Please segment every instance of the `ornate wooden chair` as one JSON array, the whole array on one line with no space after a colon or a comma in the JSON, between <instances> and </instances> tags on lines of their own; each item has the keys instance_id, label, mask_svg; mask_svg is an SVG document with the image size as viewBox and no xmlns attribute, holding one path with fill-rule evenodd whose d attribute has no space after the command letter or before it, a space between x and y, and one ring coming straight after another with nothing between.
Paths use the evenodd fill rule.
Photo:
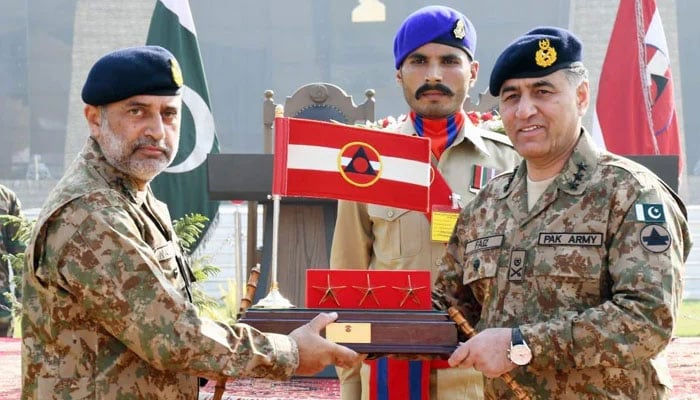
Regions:
<instances>
[{"instance_id":1,"label":"ornate wooden chair","mask_svg":"<svg viewBox=\"0 0 700 400\"><path fill-rule=\"evenodd\" d=\"M265 140L264 148L266 153L272 153L273 124L276 110L282 110L283 116L290 117L326 121L334 120L342 123L351 124L368 120L373 121L375 112L374 89L369 89L365 91L366 100L361 104L356 106L351 96L338 86L328 83L319 83L305 84L299 88L290 96L286 97L284 105L276 104L273 98L274 94L273 90L266 90L264 94L265 99L263 103L264 136Z\"/></svg>"},{"instance_id":2,"label":"ornate wooden chair","mask_svg":"<svg viewBox=\"0 0 700 400\"><path fill-rule=\"evenodd\" d=\"M471 101L466 101L463 107L465 111L475 111L484 113L492 111L497 110L498 106L498 98L491 95L488 88L483 92L478 94L476 103L471 102L472 98L468 99Z\"/></svg>"},{"instance_id":3,"label":"ornate wooden chair","mask_svg":"<svg viewBox=\"0 0 700 400\"><path fill-rule=\"evenodd\" d=\"M335 225L337 202L333 200L315 199L283 198L280 207L278 249L278 278L280 293L296 306L304 306L305 271L308 268L329 268L329 263L331 242ZM276 104L271 90L265 91L263 104L264 136L265 153L272 153L273 145L273 125L276 112L289 117L328 121L334 120L345 124L363 123L367 120L374 121L375 104L374 97L374 90L368 89L365 93L365 101L357 106L350 95L336 85L320 82L303 85L284 101L284 105ZM265 296L268 292L272 236L272 202L265 203L262 260L262 268L259 287L256 293L256 301ZM254 242L257 236L249 231L248 240Z\"/></svg>"}]
</instances>

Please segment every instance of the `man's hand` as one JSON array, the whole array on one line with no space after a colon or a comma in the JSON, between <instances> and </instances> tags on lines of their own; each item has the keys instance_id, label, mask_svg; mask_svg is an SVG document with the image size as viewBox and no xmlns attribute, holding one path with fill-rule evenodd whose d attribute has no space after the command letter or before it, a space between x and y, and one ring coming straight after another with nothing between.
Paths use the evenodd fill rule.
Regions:
<instances>
[{"instance_id":1,"label":"man's hand","mask_svg":"<svg viewBox=\"0 0 700 400\"><path fill-rule=\"evenodd\" d=\"M493 378L500 376L518 367L508 359L507 352L510 348L511 334L511 328L489 328L479 333L466 342L462 343L452 354L447 362L453 367L457 366L466 368L473 367L477 370L482 372L486 377Z\"/></svg>"},{"instance_id":2,"label":"man's hand","mask_svg":"<svg viewBox=\"0 0 700 400\"><path fill-rule=\"evenodd\" d=\"M321 313L314 318L308 323L292 331L289 335L297 344L299 352L299 365L294 374L308 376L313 375L319 372L328 365L333 364L340 367L347 368L361 362L364 357L352 350L348 348L329 341L320 336L320 331L325 328L328 324L336 320L338 316L336 312L330 313Z\"/></svg>"}]
</instances>

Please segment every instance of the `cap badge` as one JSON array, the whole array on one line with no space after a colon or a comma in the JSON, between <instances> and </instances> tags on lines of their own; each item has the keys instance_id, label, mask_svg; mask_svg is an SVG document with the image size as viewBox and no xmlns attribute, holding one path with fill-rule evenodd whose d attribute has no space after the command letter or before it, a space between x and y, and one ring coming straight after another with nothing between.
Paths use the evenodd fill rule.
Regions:
<instances>
[{"instance_id":1,"label":"cap badge","mask_svg":"<svg viewBox=\"0 0 700 400\"><path fill-rule=\"evenodd\" d=\"M462 19L458 19L456 23L455 27L453 31L453 34L456 39L463 40L466 35L466 30L464 21Z\"/></svg>"},{"instance_id":2,"label":"cap badge","mask_svg":"<svg viewBox=\"0 0 700 400\"><path fill-rule=\"evenodd\" d=\"M182 87L183 83L183 78L181 70L178 63L175 59L170 59L172 77L174 82L178 87Z\"/></svg>"},{"instance_id":3,"label":"cap badge","mask_svg":"<svg viewBox=\"0 0 700 400\"><path fill-rule=\"evenodd\" d=\"M551 48L549 39L543 39L539 41L539 50L536 52L535 59L537 65L544 68L548 67L555 63L557 59L557 53L553 46Z\"/></svg>"}]
</instances>

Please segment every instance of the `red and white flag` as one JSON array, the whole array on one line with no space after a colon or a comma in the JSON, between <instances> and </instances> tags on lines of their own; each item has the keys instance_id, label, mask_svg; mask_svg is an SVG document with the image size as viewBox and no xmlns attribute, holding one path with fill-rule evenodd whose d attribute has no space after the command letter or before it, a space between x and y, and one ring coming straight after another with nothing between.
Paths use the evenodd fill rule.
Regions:
<instances>
[{"instance_id":1,"label":"red and white flag","mask_svg":"<svg viewBox=\"0 0 700 400\"><path fill-rule=\"evenodd\" d=\"M424 212L428 211L430 179L430 141L424 138L395 134L357 127L311 120L288 118L275 118L275 148L272 193L284 196L333 198L384 205Z\"/></svg>"},{"instance_id":2,"label":"red and white flag","mask_svg":"<svg viewBox=\"0 0 700 400\"><path fill-rule=\"evenodd\" d=\"M679 174L683 165L678 126L675 108L670 58L667 43L655 0L621 0L601 73L594 118L593 137L603 138L605 147L612 152L623 155L679 155Z\"/></svg>"}]
</instances>

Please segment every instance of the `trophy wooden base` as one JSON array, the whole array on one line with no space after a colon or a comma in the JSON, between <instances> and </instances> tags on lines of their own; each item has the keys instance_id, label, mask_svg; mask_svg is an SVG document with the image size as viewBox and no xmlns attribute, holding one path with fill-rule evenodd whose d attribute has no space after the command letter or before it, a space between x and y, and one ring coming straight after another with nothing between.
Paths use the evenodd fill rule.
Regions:
<instances>
[{"instance_id":1,"label":"trophy wooden base","mask_svg":"<svg viewBox=\"0 0 700 400\"><path fill-rule=\"evenodd\" d=\"M418 354L446 356L452 353L458 345L458 331L456 326L446 313L438 311L365 310L343 309L249 309L239 321L248 324L261 331L274 333L287 334L296 328L308 322L320 312L337 312L339 317L334 323L328 325L321 334L329 340L346 346L360 353L369 354Z\"/></svg>"}]
</instances>

